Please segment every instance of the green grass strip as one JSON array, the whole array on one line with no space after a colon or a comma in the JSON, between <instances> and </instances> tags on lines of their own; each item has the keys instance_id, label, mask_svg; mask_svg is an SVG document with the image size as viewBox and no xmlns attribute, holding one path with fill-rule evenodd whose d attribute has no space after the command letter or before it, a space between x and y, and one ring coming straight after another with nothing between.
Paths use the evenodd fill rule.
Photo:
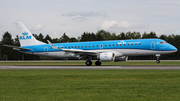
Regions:
<instances>
[{"instance_id":1,"label":"green grass strip","mask_svg":"<svg viewBox=\"0 0 180 101\"><path fill-rule=\"evenodd\" d=\"M174 70L0 70L0 101L30 101L34 100L43 101L180 101L180 71Z\"/></svg>"}]
</instances>

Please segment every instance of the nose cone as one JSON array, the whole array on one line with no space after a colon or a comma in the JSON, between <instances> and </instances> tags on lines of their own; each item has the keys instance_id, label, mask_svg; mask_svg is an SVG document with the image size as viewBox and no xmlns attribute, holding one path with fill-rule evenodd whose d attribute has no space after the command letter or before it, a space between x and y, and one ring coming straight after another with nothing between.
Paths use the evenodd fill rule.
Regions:
<instances>
[{"instance_id":1,"label":"nose cone","mask_svg":"<svg viewBox=\"0 0 180 101\"><path fill-rule=\"evenodd\" d=\"M177 48L171 45L169 48L170 50L175 52L178 51Z\"/></svg>"}]
</instances>

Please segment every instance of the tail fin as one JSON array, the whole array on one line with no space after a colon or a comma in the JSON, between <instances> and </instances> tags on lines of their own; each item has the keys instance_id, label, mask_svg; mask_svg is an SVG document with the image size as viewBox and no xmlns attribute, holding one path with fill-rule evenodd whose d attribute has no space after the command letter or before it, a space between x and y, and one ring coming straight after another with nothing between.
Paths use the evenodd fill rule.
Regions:
<instances>
[{"instance_id":1,"label":"tail fin","mask_svg":"<svg viewBox=\"0 0 180 101\"><path fill-rule=\"evenodd\" d=\"M39 45L44 44L46 44L42 42L35 39L35 38L31 33L24 25L22 22L18 21L14 24L16 24L16 26L20 33L18 34L21 47L24 46Z\"/></svg>"}]
</instances>

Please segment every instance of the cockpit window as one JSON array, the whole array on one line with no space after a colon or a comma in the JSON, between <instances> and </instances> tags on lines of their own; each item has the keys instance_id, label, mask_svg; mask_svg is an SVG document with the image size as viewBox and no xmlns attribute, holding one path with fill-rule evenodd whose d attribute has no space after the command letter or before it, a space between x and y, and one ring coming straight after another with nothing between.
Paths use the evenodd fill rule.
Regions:
<instances>
[{"instance_id":1,"label":"cockpit window","mask_svg":"<svg viewBox=\"0 0 180 101\"><path fill-rule=\"evenodd\" d=\"M167 42L165 41L161 41L160 44L167 44Z\"/></svg>"},{"instance_id":2,"label":"cockpit window","mask_svg":"<svg viewBox=\"0 0 180 101\"><path fill-rule=\"evenodd\" d=\"M162 42L161 40L160 44L164 44L163 40Z\"/></svg>"}]
</instances>

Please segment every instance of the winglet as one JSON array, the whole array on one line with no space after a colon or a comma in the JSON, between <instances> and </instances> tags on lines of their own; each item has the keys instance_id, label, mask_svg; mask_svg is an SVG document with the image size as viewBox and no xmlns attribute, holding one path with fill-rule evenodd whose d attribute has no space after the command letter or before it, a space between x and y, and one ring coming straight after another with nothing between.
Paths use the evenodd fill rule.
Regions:
<instances>
[{"instance_id":1,"label":"winglet","mask_svg":"<svg viewBox=\"0 0 180 101\"><path fill-rule=\"evenodd\" d=\"M50 43L51 48L54 49L62 49L60 48L55 46L48 40L47 39L48 43L49 45Z\"/></svg>"}]
</instances>

